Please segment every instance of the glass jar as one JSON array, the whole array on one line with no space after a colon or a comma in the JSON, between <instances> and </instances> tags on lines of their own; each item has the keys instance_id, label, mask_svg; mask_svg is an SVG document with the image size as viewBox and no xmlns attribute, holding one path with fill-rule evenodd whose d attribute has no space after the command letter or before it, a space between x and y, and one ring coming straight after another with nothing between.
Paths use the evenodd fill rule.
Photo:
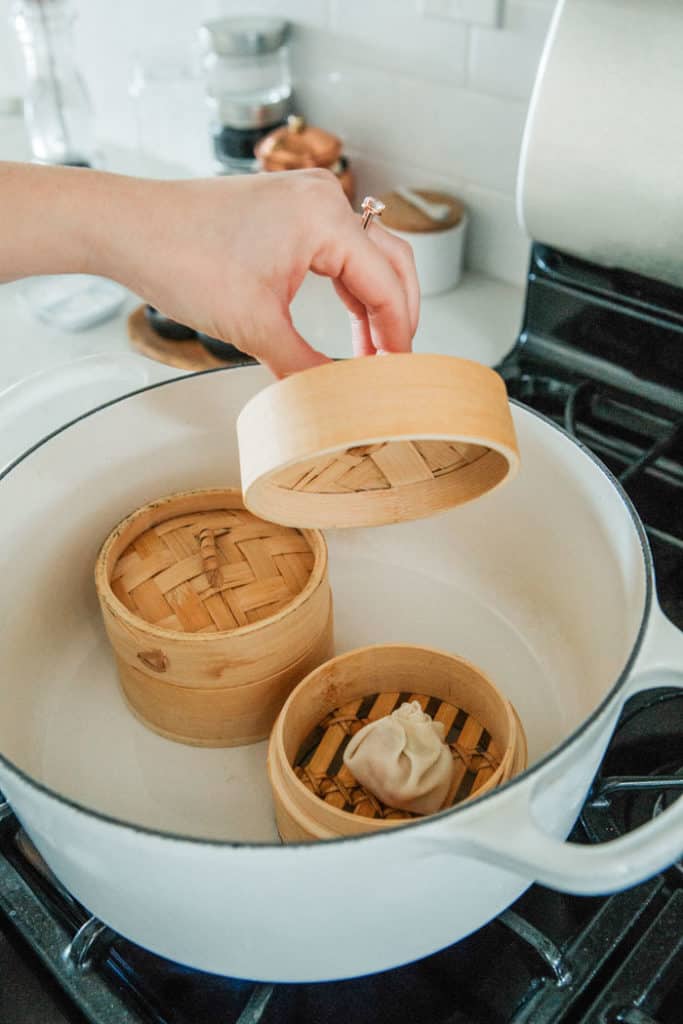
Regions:
<instances>
[{"instance_id":1,"label":"glass jar","mask_svg":"<svg viewBox=\"0 0 683 1024\"><path fill-rule=\"evenodd\" d=\"M25 71L24 100L24 117L34 162L88 167L98 162L90 97L76 64L73 51L73 28L75 13L70 0L15 0L12 9L12 19L21 46ZM19 292L36 318L65 331L81 330L116 315L125 300L126 290L118 283L90 275L71 274L30 277L18 283Z\"/></svg>"},{"instance_id":2,"label":"glass jar","mask_svg":"<svg viewBox=\"0 0 683 1024\"><path fill-rule=\"evenodd\" d=\"M143 158L153 157L155 162L154 176L185 176L186 170L199 177L212 174L212 154L206 130L204 84L195 53L190 52L189 48L180 44L160 46L144 44L135 52L128 92L134 104L138 149ZM155 166L158 161L165 166Z\"/></svg>"},{"instance_id":3,"label":"glass jar","mask_svg":"<svg viewBox=\"0 0 683 1024\"><path fill-rule=\"evenodd\" d=\"M25 67L24 116L33 158L44 163L89 166L95 162L96 153L91 102L87 89L77 67L73 52L73 27L75 13L69 0L16 0L12 8L12 19L21 47Z\"/></svg>"},{"instance_id":4,"label":"glass jar","mask_svg":"<svg viewBox=\"0 0 683 1024\"><path fill-rule=\"evenodd\" d=\"M292 89L287 45L288 23L279 19L264 17L236 17L218 19L206 22L201 26L200 37L204 50L204 67L207 99L215 154L221 170L229 173L257 170L253 146L268 132L285 121L291 107Z\"/></svg>"}]
</instances>

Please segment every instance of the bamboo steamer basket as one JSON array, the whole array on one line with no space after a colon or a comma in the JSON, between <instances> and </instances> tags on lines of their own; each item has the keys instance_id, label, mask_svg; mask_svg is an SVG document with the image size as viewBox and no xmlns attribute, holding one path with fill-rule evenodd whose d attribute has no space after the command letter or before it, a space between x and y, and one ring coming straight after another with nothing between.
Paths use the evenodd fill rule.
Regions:
<instances>
[{"instance_id":1,"label":"bamboo steamer basket","mask_svg":"<svg viewBox=\"0 0 683 1024\"><path fill-rule=\"evenodd\" d=\"M504 382L496 372L478 363L449 356L426 354L394 354L381 358L367 357L322 365L285 378L254 396L241 411L237 424L244 503L254 514L285 525L313 528L372 526L425 517L477 498L515 476L520 460Z\"/></svg>"},{"instance_id":2,"label":"bamboo steamer basket","mask_svg":"<svg viewBox=\"0 0 683 1024\"><path fill-rule=\"evenodd\" d=\"M392 644L365 647L326 661L307 676L288 697L271 733L268 755L268 769L279 832L284 842L317 840L384 830L414 820L417 815L385 806L357 782L343 762L343 752L352 735L369 722L390 713L404 701L415 700L437 721L443 722L456 767L444 808L479 796L504 783L526 767L527 747L521 723L511 704L476 666L454 655L426 647Z\"/></svg>"},{"instance_id":3,"label":"bamboo steamer basket","mask_svg":"<svg viewBox=\"0 0 683 1024\"><path fill-rule=\"evenodd\" d=\"M168 684L116 659L122 691L130 709L143 723L167 738L193 745L225 747L247 744L267 737L277 716L293 687L311 671L333 654L333 617L331 611L326 627L306 654L280 672L256 682L237 687L201 689Z\"/></svg>"},{"instance_id":4,"label":"bamboo steamer basket","mask_svg":"<svg viewBox=\"0 0 683 1024\"><path fill-rule=\"evenodd\" d=\"M225 746L254 742L266 737L287 695L303 676L330 655L332 648L332 603L327 571L327 549L323 536L316 531L290 529L262 521L245 510L239 490L213 489L178 493L146 505L125 518L106 539L96 562L95 581L106 631L115 653L121 687L130 707L145 724L169 738L196 745Z\"/></svg>"}]
</instances>

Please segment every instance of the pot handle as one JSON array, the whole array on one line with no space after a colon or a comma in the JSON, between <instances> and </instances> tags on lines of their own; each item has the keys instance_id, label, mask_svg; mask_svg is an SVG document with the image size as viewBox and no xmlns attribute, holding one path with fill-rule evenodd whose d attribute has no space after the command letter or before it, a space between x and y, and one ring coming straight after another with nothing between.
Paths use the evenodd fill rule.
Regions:
<instances>
[{"instance_id":1,"label":"pot handle","mask_svg":"<svg viewBox=\"0 0 683 1024\"><path fill-rule=\"evenodd\" d=\"M455 840L455 850L534 880L556 890L582 895L599 895L633 886L658 873L676 861L683 852L683 796L654 819L620 838L593 845L579 845L552 836L542 828L534 815L534 787L511 787L496 816L484 813L460 832ZM664 686L683 686L683 635L655 604L643 650L625 690L625 698L641 690Z\"/></svg>"},{"instance_id":2,"label":"pot handle","mask_svg":"<svg viewBox=\"0 0 683 1024\"><path fill-rule=\"evenodd\" d=\"M638 692L663 686L671 686L683 688L683 631L679 630L663 612L655 599L645 638L633 670L627 682L626 698Z\"/></svg>"}]
</instances>

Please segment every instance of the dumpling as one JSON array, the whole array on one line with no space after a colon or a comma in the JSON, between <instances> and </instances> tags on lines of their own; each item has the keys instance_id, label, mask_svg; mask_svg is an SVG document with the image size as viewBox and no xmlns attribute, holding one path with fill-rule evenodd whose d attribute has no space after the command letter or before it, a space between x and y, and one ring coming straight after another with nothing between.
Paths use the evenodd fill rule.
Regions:
<instances>
[{"instance_id":1,"label":"dumpling","mask_svg":"<svg viewBox=\"0 0 683 1024\"><path fill-rule=\"evenodd\" d=\"M344 753L344 762L357 781L387 806L422 814L430 814L440 809L446 797L453 777L454 765L451 751L444 741L444 726L425 713L417 701L404 703L391 714L368 724L352 737Z\"/></svg>"}]
</instances>

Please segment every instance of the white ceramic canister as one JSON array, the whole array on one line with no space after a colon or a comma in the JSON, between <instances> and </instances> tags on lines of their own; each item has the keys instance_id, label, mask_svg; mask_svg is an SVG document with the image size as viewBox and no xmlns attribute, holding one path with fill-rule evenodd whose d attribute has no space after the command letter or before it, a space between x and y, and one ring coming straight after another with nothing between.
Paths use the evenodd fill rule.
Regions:
<instances>
[{"instance_id":1,"label":"white ceramic canister","mask_svg":"<svg viewBox=\"0 0 683 1024\"><path fill-rule=\"evenodd\" d=\"M392 191L381 198L387 206L382 216L383 226L410 244L413 250L418 278L422 295L427 296L447 291L457 286L462 274L468 217L463 204L456 198L444 193L421 189L413 191L417 196L431 204L448 207L448 214L441 220L434 219L413 205L402 195Z\"/></svg>"}]
</instances>

